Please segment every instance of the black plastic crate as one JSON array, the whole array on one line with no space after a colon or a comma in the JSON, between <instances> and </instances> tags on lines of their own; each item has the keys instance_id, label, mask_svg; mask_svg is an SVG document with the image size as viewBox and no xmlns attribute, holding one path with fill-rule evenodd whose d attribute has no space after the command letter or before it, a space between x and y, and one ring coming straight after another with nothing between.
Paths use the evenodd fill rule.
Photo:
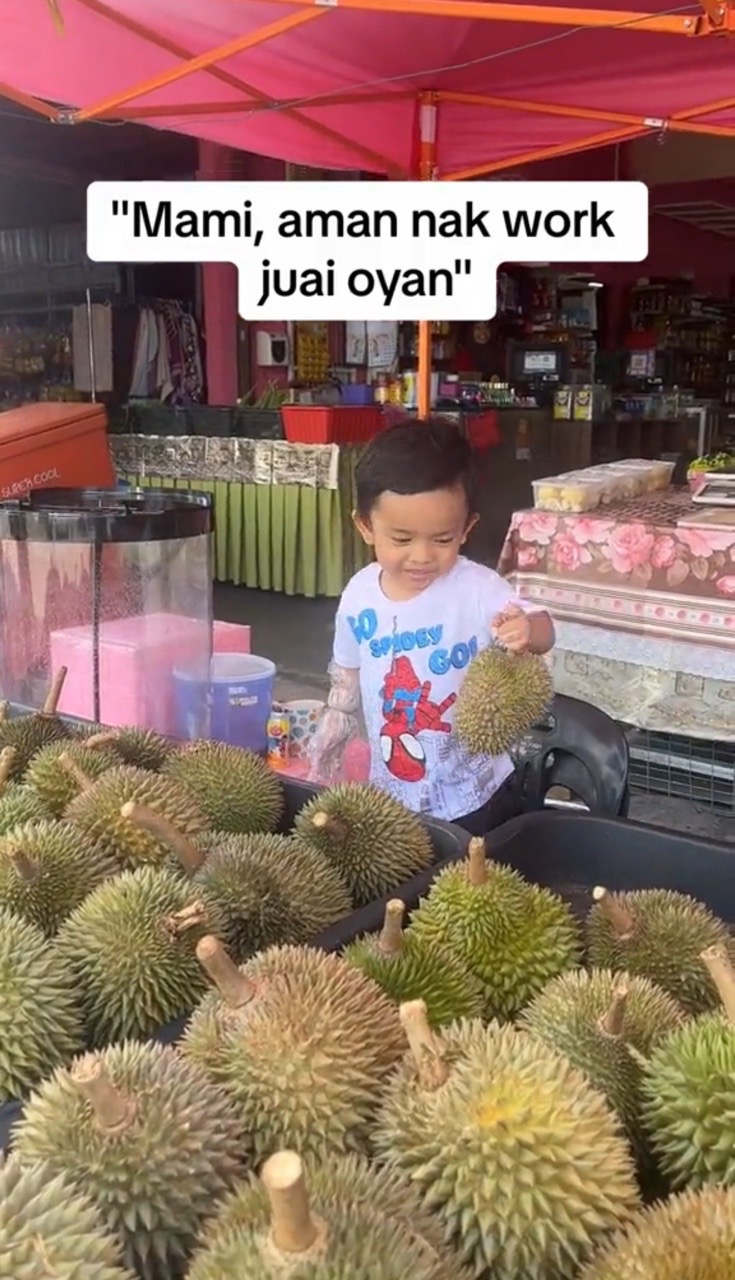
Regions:
<instances>
[{"instance_id":1,"label":"black plastic crate","mask_svg":"<svg viewBox=\"0 0 735 1280\"><path fill-rule=\"evenodd\" d=\"M280 409L260 409L240 407L234 410L232 434L237 437L248 439L265 440L284 440L284 433Z\"/></svg>"},{"instance_id":2,"label":"black plastic crate","mask_svg":"<svg viewBox=\"0 0 735 1280\"><path fill-rule=\"evenodd\" d=\"M598 884L615 891L657 888L675 890L698 899L728 924L735 926L735 846L705 839L696 839L665 828L652 827L631 820L602 818L579 812L547 809L522 815L494 830L487 838L488 855L498 862L513 867L528 880L551 889L569 901L577 916L584 916L592 904L592 891ZM400 897L410 913L426 895L439 869L465 856L465 849L458 849L439 865L426 869L396 888L389 897ZM350 925L360 933L378 931L382 925L386 899L372 903L350 918ZM328 944L330 931L320 936L319 945ZM339 949L339 943L329 949Z\"/></svg>"}]
</instances>

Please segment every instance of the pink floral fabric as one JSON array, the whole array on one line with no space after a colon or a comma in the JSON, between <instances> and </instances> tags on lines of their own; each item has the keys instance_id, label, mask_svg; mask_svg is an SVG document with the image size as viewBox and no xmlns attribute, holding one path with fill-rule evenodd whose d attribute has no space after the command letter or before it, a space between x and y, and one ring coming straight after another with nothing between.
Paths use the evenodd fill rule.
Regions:
<instances>
[{"instance_id":1,"label":"pink floral fabric","mask_svg":"<svg viewBox=\"0 0 735 1280\"><path fill-rule=\"evenodd\" d=\"M501 557L498 571L505 575L518 571L587 582L596 580L698 596L733 599L735 595L735 529L683 529L675 523L686 511L697 511L685 494L673 493L669 496L643 499L605 509L604 514L556 514L533 510L515 513Z\"/></svg>"}]
</instances>

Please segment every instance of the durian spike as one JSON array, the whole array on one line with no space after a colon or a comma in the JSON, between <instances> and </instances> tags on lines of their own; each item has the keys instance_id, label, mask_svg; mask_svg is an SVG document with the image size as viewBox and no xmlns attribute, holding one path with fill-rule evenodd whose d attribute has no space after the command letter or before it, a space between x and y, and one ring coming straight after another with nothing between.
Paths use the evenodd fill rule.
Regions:
<instances>
[{"instance_id":1,"label":"durian spike","mask_svg":"<svg viewBox=\"0 0 735 1280\"><path fill-rule=\"evenodd\" d=\"M263 1165L261 1176L270 1204L271 1214L271 1241L276 1250L286 1256L314 1254L322 1249L326 1241L324 1226L312 1217L302 1163L297 1153L290 1151L282 1151L274 1154Z\"/></svg>"},{"instance_id":2,"label":"durian spike","mask_svg":"<svg viewBox=\"0 0 735 1280\"><path fill-rule=\"evenodd\" d=\"M469 878L470 884L474 887L482 887L487 881L486 847L484 837L473 837L470 841L468 850Z\"/></svg>"},{"instance_id":3,"label":"durian spike","mask_svg":"<svg viewBox=\"0 0 735 1280\"><path fill-rule=\"evenodd\" d=\"M115 1088L101 1061L92 1055L85 1055L74 1064L71 1072L72 1080L91 1103L99 1128L108 1133L118 1133L129 1127L136 1111L135 1101Z\"/></svg>"},{"instance_id":4,"label":"durian spike","mask_svg":"<svg viewBox=\"0 0 735 1280\"><path fill-rule=\"evenodd\" d=\"M629 993L629 984L622 978L616 985L613 991L612 1001L608 1010L599 1020L598 1027L602 1034L614 1039L619 1039L622 1035Z\"/></svg>"},{"instance_id":5,"label":"durian spike","mask_svg":"<svg viewBox=\"0 0 735 1280\"><path fill-rule=\"evenodd\" d=\"M203 901L199 900L168 916L163 920L163 925L167 933L173 938L177 938L192 928L196 928L207 924L207 914L206 905Z\"/></svg>"},{"instance_id":6,"label":"durian spike","mask_svg":"<svg viewBox=\"0 0 735 1280\"><path fill-rule=\"evenodd\" d=\"M196 872L205 860L205 856L174 824L151 808L129 801L120 810L122 817L148 832L170 848L178 859L184 871L191 876Z\"/></svg>"},{"instance_id":7,"label":"durian spike","mask_svg":"<svg viewBox=\"0 0 735 1280\"><path fill-rule=\"evenodd\" d=\"M404 944L403 933L403 922L406 908L404 902L399 899L391 899L386 906L383 927L378 939L378 948L381 953L387 955L398 955L402 952Z\"/></svg>"},{"instance_id":8,"label":"durian spike","mask_svg":"<svg viewBox=\"0 0 735 1280\"><path fill-rule=\"evenodd\" d=\"M715 946L707 949L701 953L701 957L718 992L728 1019L735 1026L735 971L725 948L721 946Z\"/></svg>"},{"instance_id":9,"label":"durian spike","mask_svg":"<svg viewBox=\"0 0 735 1280\"><path fill-rule=\"evenodd\" d=\"M0 723L5 723L9 719L10 703L6 700L2 700L0 703Z\"/></svg>"},{"instance_id":10,"label":"durian spike","mask_svg":"<svg viewBox=\"0 0 735 1280\"><path fill-rule=\"evenodd\" d=\"M418 1069L419 1081L422 1088L432 1092L441 1087L448 1079L449 1071L440 1040L434 1035L428 1021L426 1003L422 1000L401 1003L399 1011L400 1019L408 1040L410 1049Z\"/></svg>"},{"instance_id":11,"label":"durian spike","mask_svg":"<svg viewBox=\"0 0 735 1280\"><path fill-rule=\"evenodd\" d=\"M11 747L6 747L0 753L0 798L5 793L10 775L17 753L15 748Z\"/></svg>"},{"instance_id":12,"label":"durian spike","mask_svg":"<svg viewBox=\"0 0 735 1280\"><path fill-rule=\"evenodd\" d=\"M114 732L99 732L80 742L80 746L91 749L95 749L114 745L118 740L118 734Z\"/></svg>"},{"instance_id":13,"label":"durian spike","mask_svg":"<svg viewBox=\"0 0 735 1280\"><path fill-rule=\"evenodd\" d=\"M593 891L593 899L600 906L617 935L620 941L625 941L632 937L635 931L636 923L634 916L625 908L619 898L609 892L606 888L597 886Z\"/></svg>"},{"instance_id":14,"label":"durian spike","mask_svg":"<svg viewBox=\"0 0 735 1280\"><path fill-rule=\"evenodd\" d=\"M630 1056L636 1064L641 1070L646 1070L649 1065L649 1059L637 1049L637 1047L630 1043L626 1043L626 1048Z\"/></svg>"},{"instance_id":15,"label":"durian spike","mask_svg":"<svg viewBox=\"0 0 735 1280\"><path fill-rule=\"evenodd\" d=\"M312 825L319 831L324 831L330 836L340 841L344 841L348 834L348 828L346 823L341 819L335 816L322 811L317 811L312 818Z\"/></svg>"},{"instance_id":16,"label":"durian spike","mask_svg":"<svg viewBox=\"0 0 735 1280\"><path fill-rule=\"evenodd\" d=\"M255 998L257 990L256 985L240 971L217 938L207 935L198 942L196 949L197 959L218 989L224 1003L233 1009L243 1008Z\"/></svg>"},{"instance_id":17,"label":"durian spike","mask_svg":"<svg viewBox=\"0 0 735 1280\"><path fill-rule=\"evenodd\" d=\"M13 849L9 854L9 858L18 877L25 882L30 883L39 877L39 866L20 849Z\"/></svg>"},{"instance_id":18,"label":"durian spike","mask_svg":"<svg viewBox=\"0 0 735 1280\"><path fill-rule=\"evenodd\" d=\"M94 780L85 773L70 756L67 752L63 752L58 758L58 763L66 772L70 778L74 781L81 791L88 791L94 784Z\"/></svg>"},{"instance_id":19,"label":"durian spike","mask_svg":"<svg viewBox=\"0 0 735 1280\"><path fill-rule=\"evenodd\" d=\"M45 717L53 717L57 714L57 710L67 673L67 666L61 666L54 677L46 698L45 702L40 714Z\"/></svg>"}]
</instances>

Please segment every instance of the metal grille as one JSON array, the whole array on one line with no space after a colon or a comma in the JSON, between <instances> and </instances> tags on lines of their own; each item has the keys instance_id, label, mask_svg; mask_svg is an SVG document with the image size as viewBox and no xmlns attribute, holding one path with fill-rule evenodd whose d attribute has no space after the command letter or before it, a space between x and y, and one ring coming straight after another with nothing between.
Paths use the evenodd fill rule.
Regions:
<instances>
[{"instance_id":1,"label":"metal grille","mask_svg":"<svg viewBox=\"0 0 735 1280\"><path fill-rule=\"evenodd\" d=\"M647 794L685 799L715 810L728 813L735 813L735 744L710 742L667 733L644 730L624 725L630 748L630 777L632 789Z\"/></svg>"}]
</instances>

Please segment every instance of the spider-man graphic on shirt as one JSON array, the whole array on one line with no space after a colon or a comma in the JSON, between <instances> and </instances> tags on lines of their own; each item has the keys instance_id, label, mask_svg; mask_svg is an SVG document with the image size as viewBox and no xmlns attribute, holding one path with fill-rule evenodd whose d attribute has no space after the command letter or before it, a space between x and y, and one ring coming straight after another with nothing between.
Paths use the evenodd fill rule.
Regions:
<instances>
[{"instance_id":1,"label":"spider-man graphic on shirt","mask_svg":"<svg viewBox=\"0 0 735 1280\"><path fill-rule=\"evenodd\" d=\"M431 701L431 681L421 682L408 658L403 656L394 658L381 691L384 721L380 731L380 747L383 760L391 775L404 782L420 782L426 775L426 755L417 735L424 731L451 733L451 725L442 718L456 700L456 692L450 695L440 704Z\"/></svg>"}]
</instances>

